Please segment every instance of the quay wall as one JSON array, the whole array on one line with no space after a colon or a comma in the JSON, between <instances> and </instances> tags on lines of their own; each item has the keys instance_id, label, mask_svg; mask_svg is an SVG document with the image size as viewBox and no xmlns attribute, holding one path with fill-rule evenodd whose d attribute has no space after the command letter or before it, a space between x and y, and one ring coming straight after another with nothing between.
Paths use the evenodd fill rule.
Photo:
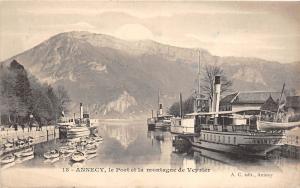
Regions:
<instances>
[{"instance_id":1,"label":"quay wall","mask_svg":"<svg viewBox=\"0 0 300 188\"><path fill-rule=\"evenodd\" d=\"M30 131L28 128L15 130L12 128L8 128L0 130L0 144L1 146L7 142L8 139L10 142L14 142L18 140L19 139L26 139L29 137L33 137L33 142L29 145L34 145L40 143L55 139L55 138L59 138L59 129L55 128L54 124L49 126L45 126L40 130L39 130L34 127ZM11 148L8 148L3 151L5 153L18 150L22 148L20 147L15 145Z\"/></svg>"}]
</instances>

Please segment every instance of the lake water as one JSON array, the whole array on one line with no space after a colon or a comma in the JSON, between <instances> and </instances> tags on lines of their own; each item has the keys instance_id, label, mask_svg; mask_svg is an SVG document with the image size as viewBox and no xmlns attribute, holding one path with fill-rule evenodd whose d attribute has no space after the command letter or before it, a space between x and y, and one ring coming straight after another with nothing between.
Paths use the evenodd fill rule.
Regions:
<instances>
[{"instance_id":1,"label":"lake water","mask_svg":"<svg viewBox=\"0 0 300 188\"><path fill-rule=\"evenodd\" d=\"M180 153L176 152L172 146L172 137L171 133L158 130L152 131L147 131L147 126L143 123L136 124L102 125L97 128L98 132L103 138L103 142L98 147L97 155L92 155L83 163L75 163L70 162L70 157L62 157L52 160L45 160L43 154L47 151L58 147L64 144L65 140L54 140L40 144L35 146L35 156L16 161L10 168L17 168L21 167L30 168L62 168L75 166L92 167L104 166L109 167L146 167L183 168L207 168L215 170L234 169L249 171L281 171L285 168L299 166L299 160L288 159L278 156L273 159L263 160L265 159L242 158L238 158L221 153L204 150L193 151L191 150Z\"/></svg>"}]
</instances>

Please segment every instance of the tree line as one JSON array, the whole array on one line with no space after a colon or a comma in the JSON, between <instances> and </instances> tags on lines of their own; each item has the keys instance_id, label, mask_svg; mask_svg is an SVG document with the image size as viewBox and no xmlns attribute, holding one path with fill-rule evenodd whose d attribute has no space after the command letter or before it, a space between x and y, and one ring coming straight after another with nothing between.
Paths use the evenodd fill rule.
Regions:
<instances>
[{"instance_id":1,"label":"tree line","mask_svg":"<svg viewBox=\"0 0 300 188\"><path fill-rule=\"evenodd\" d=\"M214 88L214 82L215 76L221 76L221 94L224 93L231 91L231 88L233 84L233 82L226 77L225 73L222 68L216 65L206 65L202 71L201 76L202 74L201 81L201 96L203 96L210 102L206 103L202 103L205 105L201 105L205 112L209 110L209 103L211 103L213 98ZM185 114L190 113L194 111L194 108L195 94L190 95L187 99L183 101L182 106L184 115ZM169 114L176 116L179 116L180 106L179 102L174 102L169 109Z\"/></svg>"},{"instance_id":2,"label":"tree line","mask_svg":"<svg viewBox=\"0 0 300 188\"><path fill-rule=\"evenodd\" d=\"M61 115L63 111L65 111L70 100L69 96L67 92L63 86L59 86L54 88L49 84L42 84L32 75L28 74L23 65L22 65L14 59L7 67L1 64L0 69L0 110L1 124L7 125L18 124L26 124L33 121L40 125L45 125L54 123Z\"/></svg>"}]
</instances>

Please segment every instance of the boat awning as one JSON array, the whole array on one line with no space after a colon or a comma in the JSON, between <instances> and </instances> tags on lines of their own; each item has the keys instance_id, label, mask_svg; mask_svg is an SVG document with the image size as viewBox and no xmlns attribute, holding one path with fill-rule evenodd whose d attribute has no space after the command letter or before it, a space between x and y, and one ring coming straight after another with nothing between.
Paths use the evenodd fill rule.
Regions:
<instances>
[{"instance_id":1,"label":"boat awning","mask_svg":"<svg viewBox=\"0 0 300 188\"><path fill-rule=\"evenodd\" d=\"M256 110L252 108L246 109L248 108L244 108L240 110L229 111L225 111L213 112L203 112L195 113L185 114L188 116L194 116L201 115L199 116L204 115L202 116L209 115L215 115L230 114L234 114L242 112L251 111L259 111L261 110Z\"/></svg>"}]
</instances>

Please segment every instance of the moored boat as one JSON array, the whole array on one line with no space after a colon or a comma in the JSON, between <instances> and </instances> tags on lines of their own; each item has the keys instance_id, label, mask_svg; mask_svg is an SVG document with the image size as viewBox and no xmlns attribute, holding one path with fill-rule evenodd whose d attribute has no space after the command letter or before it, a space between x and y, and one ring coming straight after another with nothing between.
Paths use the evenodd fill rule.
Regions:
<instances>
[{"instance_id":1,"label":"moored boat","mask_svg":"<svg viewBox=\"0 0 300 188\"><path fill-rule=\"evenodd\" d=\"M147 121L148 128L149 130L158 129L168 130L170 128L171 124L171 117L173 117L172 115L164 114L163 111L163 106L161 102L160 104L160 91L158 94L158 110L156 115L154 118L153 111L152 109L152 114L151 118L148 118Z\"/></svg>"},{"instance_id":2,"label":"moored boat","mask_svg":"<svg viewBox=\"0 0 300 188\"><path fill-rule=\"evenodd\" d=\"M80 151L78 151L74 152L71 156L71 160L75 162L81 162L85 160L86 160L86 154L84 152Z\"/></svg>"},{"instance_id":3,"label":"moored boat","mask_svg":"<svg viewBox=\"0 0 300 188\"><path fill-rule=\"evenodd\" d=\"M43 154L44 158L49 159L56 158L60 156L60 154L58 150L56 149L52 149L54 150L51 150L45 153L44 152L44 156Z\"/></svg>"},{"instance_id":4,"label":"moored boat","mask_svg":"<svg viewBox=\"0 0 300 188\"><path fill-rule=\"evenodd\" d=\"M92 154L97 153L97 147L95 146L93 147L87 148L85 151L86 154Z\"/></svg>"},{"instance_id":5,"label":"moored boat","mask_svg":"<svg viewBox=\"0 0 300 188\"><path fill-rule=\"evenodd\" d=\"M300 126L300 121L296 122L275 122L261 121L257 121L257 126L258 130L264 131L281 130L287 130L292 129L296 127Z\"/></svg>"},{"instance_id":6,"label":"moored boat","mask_svg":"<svg viewBox=\"0 0 300 188\"><path fill-rule=\"evenodd\" d=\"M34 155L34 148L32 147L30 148L28 148L23 151L22 151L20 155L22 156L20 157L25 157L29 156Z\"/></svg>"},{"instance_id":7,"label":"moored boat","mask_svg":"<svg viewBox=\"0 0 300 188\"><path fill-rule=\"evenodd\" d=\"M15 161L15 156L12 154L8 154L4 156L0 159L1 164L6 164L11 163Z\"/></svg>"},{"instance_id":8,"label":"moored boat","mask_svg":"<svg viewBox=\"0 0 300 188\"><path fill-rule=\"evenodd\" d=\"M212 112L197 112L189 114L182 118L182 122L181 123L183 131L181 135L185 135L185 138L190 142L193 147L202 148L213 151L231 153L241 155L259 156L264 157L271 151L283 145L285 137L285 132L281 129L269 131L258 129L257 121L259 114L259 110L248 109L244 108L239 110L231 111L219 111L220 87L221 89L220 81L220 77L216 76L215 81L214 92L212 106Z\"/></svg>"},{"instance_id":9,"label":"moored boat","mask_svg":"<svg viewBox=\"0 0 300 188\"><path fill-rule=\"evenodd\" d=\"M4 145L4 148L12 148L14 144L11 142L7 141Z\"/></svg>"}]
</instances>

